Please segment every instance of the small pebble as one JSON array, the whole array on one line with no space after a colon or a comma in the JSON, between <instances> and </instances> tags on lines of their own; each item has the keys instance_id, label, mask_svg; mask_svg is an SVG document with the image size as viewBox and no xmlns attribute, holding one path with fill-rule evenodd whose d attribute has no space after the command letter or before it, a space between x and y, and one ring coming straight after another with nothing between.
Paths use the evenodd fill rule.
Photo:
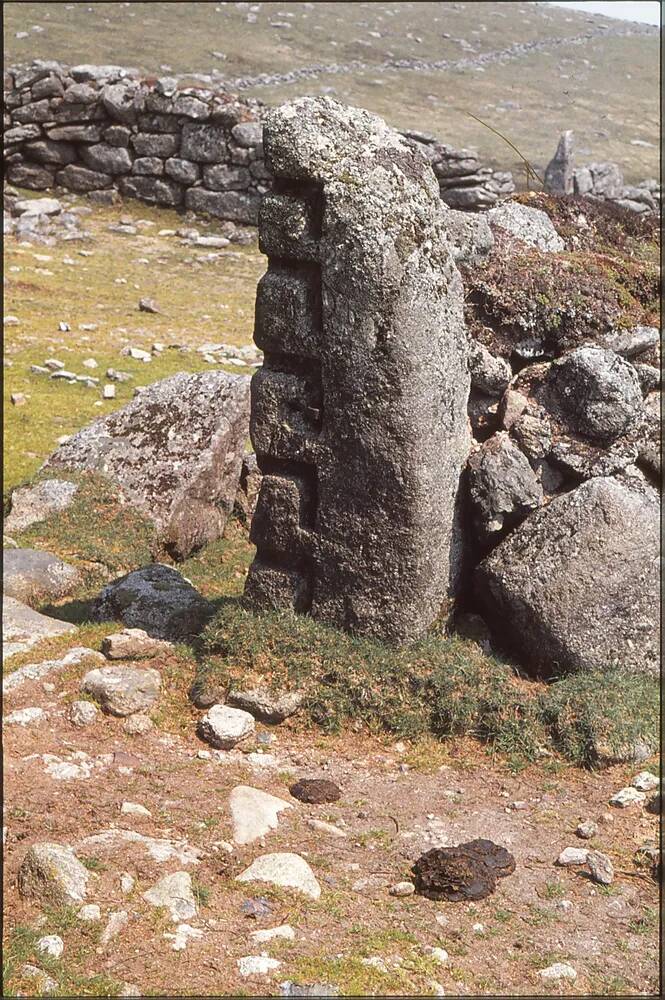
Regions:
<instances>
[{"instance_id":1,"label":"small pebble","mask_svg":"<svg viewBox=\"0 0 665 1000\"><path fill-rule=\"evenodd\" d=\"M614 880L614 871L613 866L609 857L603 853L598 851L588 851L587 864L593 881L602 885L610 885Z\"/></svg>"},{"instance_id":2,"label":"small pebble","mask_svg":"<svg viewBox=\"0 0 665 1000\"><path fill-rule=\"evenodd\" d=\"M54 958L60 958L64 950L64 941L57 935L46 935L38 940L36 944L37 949L42 953Z\"/></svg>"},{"instance_id":3,"label":"small pebble","mask_svg":"<svg viewBox=\"0 0 665 1000\"><path fill-rule=\"evenodd\" d=\"M406 897L415 894L415 885L409 881L403 881L393 885L389 890L389 894L396 897Z\"/></svg>"},{"instance_id":4,"label":"small pebble","mask_svg":"<svg viewBox=\"0 0 665 1000\"><path fill-rule=\"evenodd\" d=\"M642 771L633 778L631 784L635 788L644 792L650 791L658 787L660 783L659 779L655 775L648 771Z\"/></svg>"},{"instance_id":5,"label":"small pebble","mask_svg":"<svg viewBox=\"0 0 665 1000\"><path fill-rule=\"evenodd\" d=\"M576 827L576 835L582 839L590 839L597 835L599 831L598 825L592 820L588 820L583 822L582 822Z\"/></svg>"}]
</instances>

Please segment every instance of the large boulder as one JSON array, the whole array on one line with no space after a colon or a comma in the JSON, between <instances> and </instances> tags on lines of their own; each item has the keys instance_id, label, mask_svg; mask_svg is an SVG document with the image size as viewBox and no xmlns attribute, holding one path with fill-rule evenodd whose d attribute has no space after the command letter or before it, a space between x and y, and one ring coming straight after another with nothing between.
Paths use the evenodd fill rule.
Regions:
<instances>
[{"instance_id":1,"label":"large boulder","mask_svg":"<svg viewBox=\"0 0 665 1000\"><path fill-rule=\"evenodd\" d=\"M171 567L160 564L152 565L133 571L106 586L95 602L93 614L96 621L117 620L132 628L142 629L153 638L174 641L189 639L200 632L213 613L213 607L184 577Z\"/></svg>"},{"instance_id":2,"label":"large boulder","mask_svg":"<svg viewBox=\"0 0 665 1000\"><path fill-rule=\"evenodd\" d=\"M585 346L572 351L552 364L547 381L547 403L558 416L565 430L601 443L608 443L632 430L642 417L642 394L639 379L635 368L613 351L593 346Z\"/></svg>"},{"instance_id":3,"label":"large boulder","mask_svg":"<svg viewBox=\"0 0 665 1000\"><path fill-rule=\"evenodd\" d=\"M31 605L47 600L57 600L71 593L80 581L80 575L78 571L51 553L33 549L9 548L3 553L3 594Z\"/></svg>"},{"instance_id":4,"label":"large boulder","mask_svg":"<svg viewBox=\"0 0 665 1000\"><path fill-rule=\"evenodd\" d=\"M70 848L56 843L42 842L33 844L24 858L18 872L18 886L20 894L24 897L34 899L40 903L58 906L80 903L86 898L89 873Z\"/></svg>"},{"instance_id":5,"label":"large boulder","mask_svg":"<svg viewBox=\"0 0 665 1000\"><path fill-rule=\"evenodd\" d=\"M629 673L658 673L659 577L659 505L656 491L638 480L593 478L532 514L482 562L475 572L475 592L489 622L527 665L551 673L619 669Z\"/></svg>"},{"instance_id":6,"label":"large boulder","mask_svg":"<svg viewBox=\"0 0 665 1000\"><path fill-rule=\"evenodd\" d=\"M114 480L129 502L155 523L165 547L174 558L184 559L194 550L219 537L232 510L239 481L245 442L249 432L249 377L214 371L193 375L181 373L151 385L125 407L90 424L58 448L45 464L49 468L99 472Z\"/></svg>"}]
</instances>

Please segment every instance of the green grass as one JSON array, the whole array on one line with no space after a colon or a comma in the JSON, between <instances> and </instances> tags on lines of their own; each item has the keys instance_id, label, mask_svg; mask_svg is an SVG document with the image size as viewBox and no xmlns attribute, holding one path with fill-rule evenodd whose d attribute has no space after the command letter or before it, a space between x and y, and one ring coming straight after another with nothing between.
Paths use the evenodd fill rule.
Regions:
<instances>
[{"instance_id":1,"label":"green grass","mask_svg":"<svg viewBox=\"0 0 665 1000\"><path fill-rule=\"evenodd\" d=\"M572 675L553 682L541 699L541 714L552 735L554 744L566 757L591 768L599 763L600 747L609 747L612 752L620 752L640 741L645 741L654 750L658 746L659 688L657 679L644 675L632 675L613 670L607 672Z\"/></svg>"},{"instance_id":2,"label":"green grass","mask_svg":"<svg viewBox=\"0 0 665 1000\"><path fill-rule=\"evenodd\" d=\"M540 747L549 745L577 765L594 766L597 762L597 739L618 747L638 738L655 741L658 713L658 687L655 679L612 672L567 677L548 686L519 678L509 664L483 654L476 644L462 639L431 634L417 644L397 649L369 640L352 637L302 616L279 613L255 615L244 609L238 599L225 601L202 637L203 652L193 687L194 692L212 687L223 696L232 685L260 683L278 689L299 689L305 694L304 709L311 720L327 731L338 732L348 723L360 721L369 731L418 740L431 736L442 739L466 734L482 740L506 758L509 767L537 759Z\"/></svg>"},{"instance_id":3,"label":"green grass","mask_svg":"<svg viewBox=\"0 0 665 1000\"><path fill-rule=\"evenodd\" d=\"M5 490L33 476L44 459L57 447L57 439L128 403L135 389L182 371L196 372L224 366L210 365L193 348L206 342L240 345L251 343L255 288L266 262L255 246L230 246L218 259L208 260L205 248L185 246L178 237L158 237L160 229L180 229L185 220L174 212L130 201L120 207L106 208L95 206L91 214L82 216L82 227L91 234L79 242L58 242L53 246L19 243L14 236L5 238L5 314L18 316L19 325L5 327L5 357L11 366L5 369L4 404L4 454ZM30 372L30 366L54 357L64 362L66 369L100 378L100 387L90 388ZM101 401L101 390L109 366L131 374L131 381L116 384L116 399ZM125 345L150 351L153 343L168 345L147 364L120 354ZM134 237L108 231L109 224L118 222L121 215L143 222ZM140 297L155 298L161 314L148 314L137 310ZM9 395L19 392L30 398L23 406L11 406ZM215 231L215 224L198 219L195 226L203 233ZM99 367L88 372L80 363L93 356ZM80 324L97 324L95 331L80 331ZM61 320L72 328L64 333L57 328ZM189 350L168 349L171 344L180 344ZM86 208L84 199L71 199ZM83 258L78 250L92 253ZM237 374L239 367L226 366Z\"/></svg>"},{"instance_id":4,"label":"green grass","mask_svg":"<svg viewBox=\"0 0 665 1000\"><path fill-rule=\"evenodd\" d=\"M72 907L51 908L45 907L44 912L45 920L38 930L20 923L8 933L3 944L3 997L22 995L35 996L36 979L22 976L21 971L23 964L30 964L39 968L56 981L57 987L53 995L82 997L87 996L117 996L123 983L103 974L89 975L82 971L89 963L90 954L97 943L100 927L93 924L82 924ZM65 952L59 960L40 953L36 948L37 941L46 934L59 934L65 942Z\"/></svg>"}]
</instances>

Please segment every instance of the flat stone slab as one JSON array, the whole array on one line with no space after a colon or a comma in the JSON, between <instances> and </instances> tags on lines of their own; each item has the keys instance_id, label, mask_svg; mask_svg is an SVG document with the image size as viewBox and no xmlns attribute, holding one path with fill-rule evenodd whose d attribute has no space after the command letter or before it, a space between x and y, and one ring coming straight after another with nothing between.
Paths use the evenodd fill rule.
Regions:
<instances>
[{"instance_id":1,"label":"flat stone slab","mask_svg":"<svg viewBox=\"0 0 665 1000\"><path fill-rule=\"evenodd\" d=\"M159 672L152 668L143 668L121 665L116 665L88 671L81 683L81 690L95 698L99 703L103 711L113 715L123 717L144 711L152 706L158 699L161 685L161 678Z\"/></svg>"},{"instance_id":2,"label":"flat stone slab","mask_svg":"<svg viewBox=\"0 0 665 1000\"><path fill-rule=\"evenodd\" d=\"M99 653L86 647L73 647L62 658L27 664L17 669L3 678L3 694L8 694L29 681L41 680L48 675L63 669L68 666L79 663L85 660L105 662L103 656Z\"/></svg>"},{"instance_id":3,"label":"flat stone slab","mask_svg":"<svg viewBox=\"0 0 665 1000\"><path fill-rule=\"evenodd\" d=\"M11 495L11 507L10 512L4 523L4 528L8 533L24 531L33 524L41 522L53 514L65 510L71 503L78 489L78 485L64 480L53 479L42 481L34 485L16 488Z\"/></svg>"},{"instance_id":4,"label":"flat stone slab","mask_svg":"<svg viewBox=\"0 0 665 1000\"><path fill-rule=\"evenodd\" d=\"M2 632L3 638L3 660L17 653L25 651L43 639L77 631L76 627L70 623L57 620L41 614L20 601L10 597L3 596Z\"/></svg>"},{"instance_id":5,"label":"flat stone slab","mask_svg":"<svg viewBox=\"0 0 665 1000\"><path fill-rule=\"evenodd\" d=\"M278 826L280 811L293 808L292 804L258 789L247 786L237 786L232 791L229 799L233 828L233 841L238 844L248 844L262 837L271 830Z\"/></svg>"},{"instance_id":6,"label":"flat stone slab","mask_svg":"<svg viewBox=\"0 0 665 1000\"><path fill-rule=\"evenodd\" d=\"M3 594L31 605L46 600L57 600L70 594L80 582L80 575L78 571L54 555L44 551L26 548L10 548L3 553Z\"/></svg>"},{"instance_id":7,"label":"flat stone slab","mask_svg":"<svg viewBox=\"0 0 665 1000\"><path fill-rule=\"evenodd\" d=\"M285 888L291 888L313 899L318 899L321 894L321 888L308 863L301 857L294 853L286 852L263 855L257 858L246 870L236 877L236 881L245 882L257 881L270 883Z\"/></svg>"}]
</instances>

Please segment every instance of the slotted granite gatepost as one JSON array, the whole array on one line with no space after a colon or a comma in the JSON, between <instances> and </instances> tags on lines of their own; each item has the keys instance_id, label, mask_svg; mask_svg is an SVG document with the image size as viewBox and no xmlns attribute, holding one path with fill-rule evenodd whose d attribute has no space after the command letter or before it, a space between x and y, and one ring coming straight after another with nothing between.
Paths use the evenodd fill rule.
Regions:
<instances>
[{"instance_id":1,"label":"slotted granite gatepost","mask_svg":"<svg viewBox=\"0 0 665 1000\"><path fill-rule=\"evenodd\" d=\"M323 98L303 98L273 110L263 127L266 162L274 177L273 191L264 197L259 222L260 245L270 264L258 287L254 336L266 359L252 380L251 436L263 480L250 536L258 549L245 586L245 602L253 608L290 608L344 629L398 643L418 638L436 618L449 613L455 593L460 559L456 509L460 475L470 444L466 410L469 384L462 284L445 239L445 216L434 174L422 154L375 115Z\"/></svg>"}]
</instances>

